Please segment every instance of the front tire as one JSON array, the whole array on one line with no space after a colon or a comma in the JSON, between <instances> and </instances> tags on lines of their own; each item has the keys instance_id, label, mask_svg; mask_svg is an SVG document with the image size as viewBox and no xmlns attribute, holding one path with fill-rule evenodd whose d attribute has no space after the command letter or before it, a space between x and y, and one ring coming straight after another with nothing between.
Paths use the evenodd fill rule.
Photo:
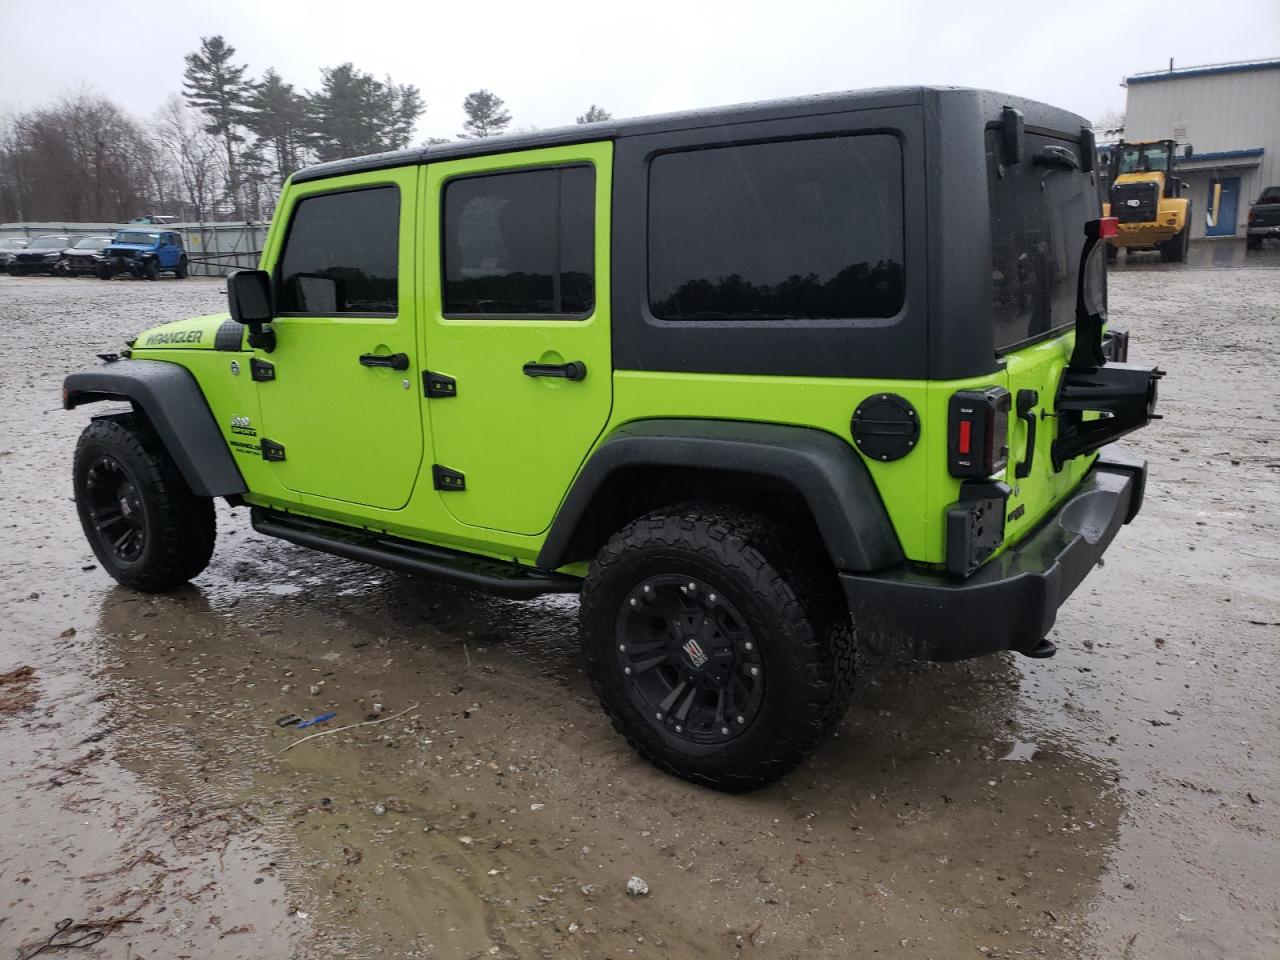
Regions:
<instances>
[{"instance_id":1,"label":"front tire","mask_svg":"<svg viewBox=\"0 0 1280 960\"><path fill-rule=\"evenodd\" d=\"M155 281L159 279L160 269L157 260L149 260L143 268L143 277L149 281Z\"/></svg>"},{"instance_id":2,"label":"front tire","mask_svg":"<svg viewBox=\"0 0 1280 960\"><path fill-rule=\"evenodd\" d=\"M691 505L662 510L638 519L614 536L598 554L584 585L580 613L581 640L591 682L615 728L647 760L667 772L699 784L726 791L744 791L770 784L798 766L847 709L854 676L853 628L836 577L821 554L805 550L779 522L753 511L720 505Z\"/></svg>"},{"instance_id":3,"label":"front tire","mask_svg":"<svg viewBox=\"0 0 1280 960\"><path fill-rule=\"evenodd\" d=\"M1159 245L1161 257L1164 262L1185 262L1188 254L1191 222L1188 209L1188 216L1181 231L1173 237Z\"/></svg>"},{"instance_id":4,"label":"front tire","mask_svg":"<svg viewBox=\"0 0 1280 960\"><path fill-rule=\"evenodd\" d=\"M145 420L133 414L122 417L95 419L83 430L74 455L73 484L77 511L89 543L106 572L123 585L148 593L174 589L204 571L211 557L216 534L213 500L193 494L171 457Z\"/></svg>"}]
</instances>

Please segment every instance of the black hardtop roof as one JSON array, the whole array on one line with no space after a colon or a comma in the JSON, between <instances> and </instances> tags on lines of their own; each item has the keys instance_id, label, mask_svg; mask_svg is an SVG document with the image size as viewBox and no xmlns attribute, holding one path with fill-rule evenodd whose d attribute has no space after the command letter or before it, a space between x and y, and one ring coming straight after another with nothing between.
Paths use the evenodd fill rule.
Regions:
<instances>
[{"instance_id":1,"label":"black hardtop roof","mask_svg":"<svg viewBox=\"0 0 1280 960\"><path fill-rule=\"evenodd\" d=\"M984 112L1007 104L1023 111L1029 126L1041 126L1072 133L1089 124L1084 118L1041 103L986 90L940 86L882 87L700 109L675 113L560 127L546 130L445 143L319 163L292 174L294 183L436 161L674 131L878 108L917 105L949 95L977 102Z\"/></svg>"}]
</instances>

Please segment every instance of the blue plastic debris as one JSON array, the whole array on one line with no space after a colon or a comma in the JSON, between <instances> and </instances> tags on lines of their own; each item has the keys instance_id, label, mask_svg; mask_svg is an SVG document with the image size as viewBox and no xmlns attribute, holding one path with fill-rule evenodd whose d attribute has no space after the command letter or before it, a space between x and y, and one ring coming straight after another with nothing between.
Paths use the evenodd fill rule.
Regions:
<instances>
[{"instance_id":1,"label":"blue plastic debris","mask_svg":"<svg viewBox=\"0 0 1280 960\"><path fill-rule=\"evenodd\" d=\"M336 716L336 712L328 712L319 715L309 720L302 721L296 725L296 729L302 729L328 721Z\"/></svg>"}]
</instances>

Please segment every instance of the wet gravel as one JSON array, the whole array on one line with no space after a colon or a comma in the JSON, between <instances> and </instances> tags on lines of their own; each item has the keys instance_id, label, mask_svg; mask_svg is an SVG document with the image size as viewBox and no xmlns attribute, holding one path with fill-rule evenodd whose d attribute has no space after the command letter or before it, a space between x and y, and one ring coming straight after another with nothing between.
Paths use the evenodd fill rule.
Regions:
<instances>
[{"instance_id":1,"label":"wet gravel","mask_svg":"<svg viewBox=\"0 0 1280 960\"><path fill-rule=\"evenodd\" d=\"M839 733L785 783L745 797L719 796L660 775L633 757L602 718L576 665L572 598L517 604L359 566L255 536L242 512L221 507L214 564L190 588L162 597L136 595L109 582L82 539L70 498L69 456L88 412L59 410L60 379L153 322L221 309L222 287L203 281L140 283L1 278L0 461L0 952L44 941L62 916L99 924L107 937L85 957L899 957L1272 958L1280 956L1280 391L1280 251L1253 256L1210 245L1179 269L1136 258L1112 272L1112 314L1133 335L1133 356L1165 367L1160 422L1132 439L1153 464L1144 512L1060 613L1050 662L1002 656L953 665L871 663ZM302 732L276 726L277 717L334 712L335 719ZM281 750L308 733L404 714ZM631 877L643 878L648 895L627 895Z\"/></svg>"}]
</instances>

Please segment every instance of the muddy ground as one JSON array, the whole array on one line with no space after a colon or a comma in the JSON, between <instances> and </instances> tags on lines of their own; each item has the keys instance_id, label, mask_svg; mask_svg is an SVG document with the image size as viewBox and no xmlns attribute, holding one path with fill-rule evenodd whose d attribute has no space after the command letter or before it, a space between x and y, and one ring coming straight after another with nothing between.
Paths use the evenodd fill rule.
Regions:
<instances>
[{"instance_id":1,"label":"muddy ground","mask_svg":"<svg viewBox=\"0 0 1280 960\"><path fill-rule=\"evenodd\" d=\"M106 936L76 956L109 958L452 957L732 958L1027 957L1276 960L1280 938L1280 250L1247 256L1202 249L1195 265L1172 269L1137 258L1113 272L1112 314L1134 334L1134 354L1165 367L1160 422L1132 442L1153 464L1145 511L1061 612L1053 637L1062 652L1050 662L1002 656L954 665L872 663L839 734L782 785L744 797L719 796L661 775L636 759L608 727L574 661L575 600L515 604L360 566L253 535L243 512L219 508L220 540L211 568L186 591L154 598L113 586L81 538L70 494L69 455L89 412L59 410L60 379L153 322L222 308L220 284L0 278L0 891L0 958L44 942L64 916ZM338 713L321 731L365 719L378 705L395 719L284 748L304 735L275 726L282 714ZM625 895L632 874L648 881L648 897Z\"/></svg>"}]
</instances>

